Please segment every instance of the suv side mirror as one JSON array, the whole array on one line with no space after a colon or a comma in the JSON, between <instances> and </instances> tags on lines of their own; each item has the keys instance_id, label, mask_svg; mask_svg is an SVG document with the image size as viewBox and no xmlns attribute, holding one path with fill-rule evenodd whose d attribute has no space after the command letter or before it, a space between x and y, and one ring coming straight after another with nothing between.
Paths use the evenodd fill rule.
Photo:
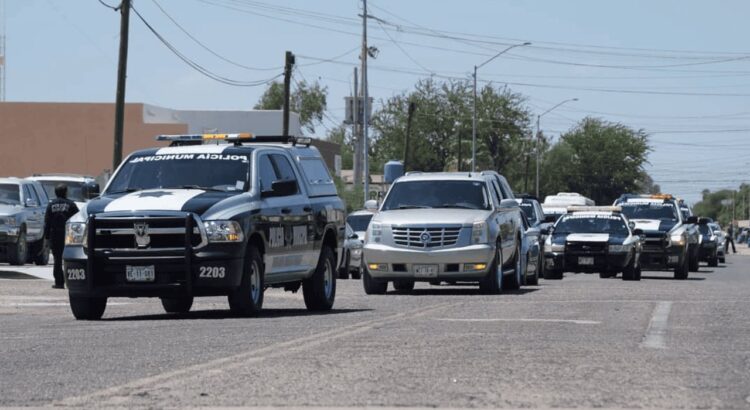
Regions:
<instances>
[{"instance_id":1,"label":"suv side mirror","mask_svg":"<svg viewBox=\"0 0 750 410\"><path fill-rule=\"evenodd\" d=\"M26 199L25 206L28 207L39 207L39 205L37 201L31 198L27 198L29 199Z\"/></svg>"},{"instance_id":2,"label":"suv side mirror","mask_svg":"<svg viewBox=\"0 0 750 410\"><path fill-rule=\"evenodd\" d=\"M643 230L641 229L634 229L633 232L634 235L639 236L643 235Z\"/></svg>"},{"instance_id":3,"label":"suv side mirror","mask_svg":"<svg viewBox=\"0 0 750 410\"><path fill-rule=\"evenodd\" d=\"M356 233L352 233L352 234L348 236L348 239L353 239L351 240L358 239L359 239L358 235Z\"/></svg>"},{"instance_id":4,"label":"suv side mirror","mask_svg":"<svg viewBox=\"0 0 750 410\"><path fill-rule=\"evenodd\" d=\"M547 235L551 234L554 229L553 225L548 227L545 227L539 230L542 235Z\"/></svg>"},{"instance_id":5,"label":"suv side mirror","mask_svg":"<svg viewBox=\"0 0 750 410\"><path fill-rule=\"evenodd\" d=\"M695 216L691 216L687 218L686 223L689 224L697 224L698 222L698 218Z\"/></svg>"},{"instance_id":6,"label":"suv side mirror","mask_svg":"<svg viewBox=\"0 0 750 410\"><path fill-rule=\"evenodd\" d=\"M364 209L371 212L377 212L378 208L378 204L377 200L367 200L364 204Z\"/></svg>"},{"instance_id":7,"label":"suv side mirror","mask_svg":"<svg viewBox=\"0 0 750 410\"><path fill-rule=\"evenodd\" d=\"M513 199L502 199L500 203L500 208L510 208L519 207L518 203Z\"/></svg>"},{"instance_id":8,"label":"suv side mirror","mask_svg":"<svg viewBox=\"0 0 750 410\"><path fill-rule=\"evenodd\" d=\"M84 190L83 194L84 198L88 199L92 199L97 197L100 193L100 187L98 183L93 183L85 185L84 184L83 190Z\"/></svg>"},{"instance_id":9,"label":"suv side mirror","mask_svg":"<svg viewBox=\"0 0 750 410\"><path fill-rule=\"evenodd\" d=\"M261 195L262 198L273 197L280 197L293 195L297 193L298 189L296 180L278 180L273 182L271 186L271 190L262 192Z\"/></svg>"}]
</instances>

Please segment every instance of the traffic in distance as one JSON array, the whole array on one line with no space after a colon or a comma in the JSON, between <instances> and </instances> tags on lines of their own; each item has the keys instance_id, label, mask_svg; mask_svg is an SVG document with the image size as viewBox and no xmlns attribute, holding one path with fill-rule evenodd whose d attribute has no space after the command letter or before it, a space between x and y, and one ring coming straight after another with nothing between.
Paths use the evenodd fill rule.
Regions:
<instances>
[{"instance_id":1,"label":"traffic in distance","mask_svg":"<svg viewBox=\"0 0 750 410\"><path fill-rule=\"evenodd\" d=\"M78 319L101 319L109 297L159 297L166 313L188 313L196 296L226 296L229 309L239 315L256 315L263 307L263 292L270 287L302 292L307 310L326 311L334 307L337 279L361 279L365 295L386 294L389 285L402 294L413 290L416 282L476 285L484 293L498 293L538 284L540 279L561 280L568 273L592 273L604 278L641 279L643 270L671 271L678 281L699 270L701 261L713 267L725 261L726 235L715 221L694 216L687 203L668 194L648 195L624 193L612 204L597 204L574 192L547 196L542 204L534 196L514 193L505 177L492 170L477 172L409 172L395 179L382 199L366 201L365 208L348 214L324 161L309 139L238 134L161 135L155 139L169 145L135 152L126 158L101 191L93 178L62 174L0 179L0 258L14 264L48 264L50 247L44 236L45 208L56 186L63 182L80 210L65 224L64 279L73 315Z\"/></svg>"}]
</instances>

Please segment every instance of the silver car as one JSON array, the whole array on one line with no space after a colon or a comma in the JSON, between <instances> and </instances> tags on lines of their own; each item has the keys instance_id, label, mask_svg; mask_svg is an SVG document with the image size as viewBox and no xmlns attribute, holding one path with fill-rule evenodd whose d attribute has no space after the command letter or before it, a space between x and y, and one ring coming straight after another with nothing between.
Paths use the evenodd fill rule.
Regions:
<instances>
[{"instance_id":1,"label":"silver car","mask_svg":"<svg viewBox=\"0 0 750 410\"><path fill-rule=\"evenodd\" d=\"M718 261L721 263L725 263L726 259L725 249L727 240L726 233L722 231L721 227L718 223L712 222L708 224L711 229L716 237L718 245L717 250Z\"/></svg>"},{"instance_id":2,"label":"silver car","mask_svg":"<svg viewBox=\"0 0 750 410\"><path fill-rule=\"evenodd\" d=\"M368 210L359 210L348 215L346 221L346 239L344 243L344 252L343 265L339 270L339 279L348 279L351 274L351 279L360 279L362 270L362 252L364 241L365 233L374 213Z\"/></svg>"},{"instance_id":3,"label":"silver car","mask_svg":"<svg viewBox=\"0 0 750 410\"><path fill-rule=\"evenodd\" d=\"M13 265L22 265L31 260L38 265L47 265L49 257L49 251L47 242L44 237L46 207L49 200L42 186L37 182L14 178L0 178L0 261L6 261Z\"/></svg>"},{"instance_id":4,"label":"silver car","mask_svg":"<svg viewBox=\"0 0 750 410\"><path fill-rule=\"evenodd\" d=\"M398 291L411 291L416 281L434 282L441 281L461 281L478 282L482 291L496 293L503 289L517 289L526 280L522 252L524 230L521 211L504 179L493 172L477 173L410 173L394 182L376 215L371 219L365 240L364 253L365 267L363 283L366 294L385 294L390 281Z\"/></svg>"}]
</instances>

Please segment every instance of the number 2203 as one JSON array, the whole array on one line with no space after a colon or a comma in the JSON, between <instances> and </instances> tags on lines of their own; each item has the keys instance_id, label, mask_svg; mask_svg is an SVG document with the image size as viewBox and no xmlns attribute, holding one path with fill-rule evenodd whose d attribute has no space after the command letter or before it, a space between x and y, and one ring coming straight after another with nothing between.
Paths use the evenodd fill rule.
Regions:
<instances>
[{"instance_id":1,"label":"number 2203","mask_svg":"<svg viewBox=\"0 0 750 410\"><path fill-rule=\"evenodd\" d=\"M202 266L200 267L199 278L224 278L226 275L226 271L225 267L220 267Z\"/></svg>"}]
</instances>

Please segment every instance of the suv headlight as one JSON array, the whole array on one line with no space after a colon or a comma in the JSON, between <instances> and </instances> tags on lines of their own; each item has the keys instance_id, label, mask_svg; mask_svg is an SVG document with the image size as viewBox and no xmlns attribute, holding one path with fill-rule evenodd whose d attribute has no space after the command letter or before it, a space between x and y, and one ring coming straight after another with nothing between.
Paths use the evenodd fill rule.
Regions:
<instances>
[{"instance_id":1,"label":"suv headlight","mask_svg":"<svg viewBox=\"0 0 750 410\"><path fill-rule=\"evenodd\" d=\"M381 242L382 236L382 231L383 225L380 223L375 223L373 222L369 224L369 228L366 232L365 238L365 242Z\"/></svg>"},{"instance_id":2,"label":"suv headlight","mask_svg":"<svg viewBox=\"0 0 750 410\"><path fill-rule=\"evenodd\" d=\"M10 227L14 227L17 225L15 216L8 216L10 217L6 217L0 218L0 225L6 225Z\"/></svg>"},{"instance_id":3,"label":"suv headlight","mask_svg":"<svg viewBox=\"0 0 750 410\"><path fill-rule=\"evenodd\" d=\"M670 246L674 245L679 246L684 246L686 242L684 237L680 234L676 235L674 235L670 236Z\"/></svg>"},{"instance_id":4,"label":"suv headlight","mask_svg":"<svg viewBox=\"0 0 750 410\"><path fill-rule=\"evenodd\" d=\"M245 239L240 224L235 221L204 221L204 227L206 231L208 242L213 243L241 242Z\"/></svg>"},{"instance_id":5,"label":"suv headlight","mask_svg":"<svg viewBox=\"0 0 750 410\"><path fill-rule=\"evenodd\" d=\"M68 222L66 226L65 245L80 246L85 246L87 242L87 231L88 231L86 222Z\"/></svg>"},{"instance_id":6,"label":"suv headlight","mask_svg":"<svg viewBox=\"0 0 750 410\"><path fill-rule=\"evenodd\" d=\"M474 222L472 229L472 244L483 244L488 242L488 228L487 223L483 221Z\"/></svg>"},{"instance_id":7,"label":"suv headlight","mask_svg":"<svg viewBox=\"0 0 750 410\"><path fill-rule=\"evenodd\" d=\"M607 250L611 253L621 253L628 252L629 249L629 245L609 245Z\"/></svg>"}]
</instances>

